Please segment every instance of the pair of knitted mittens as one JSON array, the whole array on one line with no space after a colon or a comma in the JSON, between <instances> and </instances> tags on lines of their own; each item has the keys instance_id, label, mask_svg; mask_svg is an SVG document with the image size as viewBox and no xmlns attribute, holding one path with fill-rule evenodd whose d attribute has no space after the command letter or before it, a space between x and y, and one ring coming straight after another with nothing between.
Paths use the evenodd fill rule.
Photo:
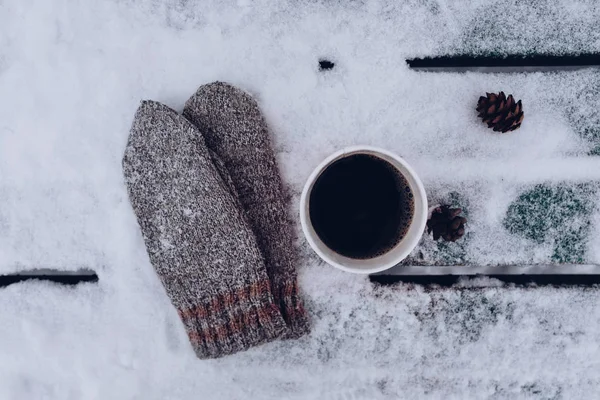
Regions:
<instances>
[{"instance_id":1,"label":"pair of knitted mittens","mask_svg":"<svg viewBox=\"0 0 600 400\"><path fill-rule=\"evenodd\" d=\"M183 323L196 354L201 358L217 357L239 351L278 338L295 338L309 332L307 317L298 294L292 226L288 222L283 188L269 136L268 128L257 104L250 95L226 83L217 82L203 86L187 101L182 115L155 101L143 101L136 112L123 160L123 168L130 200L138 220L150 259Z\"/></svg>"}]
</instances>

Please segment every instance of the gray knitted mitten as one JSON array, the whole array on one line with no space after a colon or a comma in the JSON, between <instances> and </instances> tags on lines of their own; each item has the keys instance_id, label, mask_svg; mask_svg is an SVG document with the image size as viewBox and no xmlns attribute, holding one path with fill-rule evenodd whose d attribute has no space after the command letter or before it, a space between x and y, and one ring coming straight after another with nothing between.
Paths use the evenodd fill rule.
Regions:
<instances>
[{"instance_id":1,"label":"gray knitted mitten","mask_svg":"<svg viewBox=\"0 0 600 400\"><path fill-rule=\"evenodd\" d=\"M287 213L281 180L269 137L269 131L258 105L252 97L243 91L225 83L215 82L200 87L197 91L186 103L183 114L200 130L205 138L207 146L221 159L230 175L250 224L258 240L259 246L265 259L267 271L271 284L271 290L288 327L287 338L298 337L308 332L309 328L305 311L298 293L296 269L296 255L293 243L293 230L287 218Z\"/></svg>"},{"instance_id":2,"label":"gray knitted mitten","mask_svg":"<svg viewBox=\"0 0 600 400\"><path fill-rule=\"evenodd\" d=\"M168 107L156 102L144 101L137 110L123 160L123 168L130 199L144 238L150 259L183 323L196 354L201 358L216 357L246 349L281 336L286 330L285 323L271 293L264 260L255 237L228 185L221 176L226 170L217 170L202 136L191 123Z\"/></svg>"}]
</instances>

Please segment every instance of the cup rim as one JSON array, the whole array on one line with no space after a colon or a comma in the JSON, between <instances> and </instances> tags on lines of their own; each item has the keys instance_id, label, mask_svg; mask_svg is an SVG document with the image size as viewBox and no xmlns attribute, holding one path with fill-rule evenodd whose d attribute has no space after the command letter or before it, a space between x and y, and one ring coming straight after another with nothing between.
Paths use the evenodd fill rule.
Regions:
<instances>
[{"instance_id":1,"label":"cup rim","mask_svg":"<svg viewBox=\"0 0 600 400\"><path fill-rule=\"evenodd\" d=\"M420 179L411 166L401 157L387 150L373 146L363 145L356 145L343 148L331 154L322 161L311 173L305 184L301 195L300 204L300 217L302 229L304 235L312 249L326 262L334 267L347 272L362 274L369 274L384 271L394 266L407 257L417 245L421 239L422 235L415 235L399 242L405 244L404 251L399 252L397 256L385 263L369 268L357 268L344 265L338 262L321 250L312 234L311 229L314 231L306 206L310 190L320 175L326 167L336 160L344 157L344 154L364 152L372 153L374 155L380 154L393 160L402 166L415 185L418 193L415 193L415 201L421 200L423 212L418 215L415 213L411 224L416 224L415 232L424 232L427 220L428 208L427 203L427 199L424 187ZM385 254L388 254L395 249L393 249Z\"/></svg>"}]
</instances>

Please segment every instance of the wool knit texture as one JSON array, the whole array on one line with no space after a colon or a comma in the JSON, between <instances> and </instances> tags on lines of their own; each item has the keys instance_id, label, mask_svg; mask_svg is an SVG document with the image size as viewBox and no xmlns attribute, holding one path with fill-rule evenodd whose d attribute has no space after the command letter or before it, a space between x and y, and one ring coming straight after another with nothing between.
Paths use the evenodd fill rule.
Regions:
<instances>
[{"instance_id":1,"label":"wool knit texture","mask_svg":"<svg viewBox=\"0 0 600 400\"><path fill-rule=\"evenodd\" d=\"M274 152L271 146L268 127L257 103L249 94L227 83L217 82L200 86L197 91L185 104L183 115L201 131L208 146L223 163L230 176L244 211L255 235L264 258L273 296L281 311L288 328L286 338L294 338L305 334L309 329L307 318L298 292L295 266L297 262L294 241L293 224L289 221L283 188Z\"/></svg>"},{"instance_id":2,"label":"wool knit texture","mask_svg":"<svg viewBox=\"0 0 600 400\"><path fill-rule=\"evenodd\" d=\"M273 295L262 252L237 197L234 181L216 152L211 155L203 136L195 126L173 110L157 102L143 101L136 112L123 160L123 167L129 196L140 227L150 259L185 327L191 343L199 358L217 357L239 351L272 340L285 334L288 329ZM266 192L261 201L267 202L273 196ZM286 280L278 277L278 282Z\"/></svg>"}]
</instances>

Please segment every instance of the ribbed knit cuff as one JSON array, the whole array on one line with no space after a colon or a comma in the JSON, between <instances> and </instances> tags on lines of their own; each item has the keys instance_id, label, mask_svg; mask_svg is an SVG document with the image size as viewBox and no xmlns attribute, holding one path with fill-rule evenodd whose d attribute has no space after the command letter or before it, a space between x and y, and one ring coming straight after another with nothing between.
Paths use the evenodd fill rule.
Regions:
<instances>
[{"instance_id":1,"label":"ribbed knit cuff","mask_svg":"<svg viewBox=\"0 0 600 400\"><path fill-rule=\"evenodd\" d=\"M277 288L272 288L276 293L276 300L279 304L279 308L287 326L287 330L283 338L286 339L294 339L302 336L310 331L308 316L305 310L300 296L298 292L298 286L295 279L292 281L286 281L279 283Z\"/></svg>"},{"instance_id":2,"label":"ribbed knit cuff","mask_svg":"<svg viewBox=\"0 0 600 400\"><path fill-rule=\"evenodd\" d=\"M281 336L286 331L286 326L279 309L273 300L267 279L235 289L223 292L192 307L177 312L184 323L191 343L196 353L199 358L214 358L244 350L256 345L271 341Z\"/></svg>"}]
</instances>

